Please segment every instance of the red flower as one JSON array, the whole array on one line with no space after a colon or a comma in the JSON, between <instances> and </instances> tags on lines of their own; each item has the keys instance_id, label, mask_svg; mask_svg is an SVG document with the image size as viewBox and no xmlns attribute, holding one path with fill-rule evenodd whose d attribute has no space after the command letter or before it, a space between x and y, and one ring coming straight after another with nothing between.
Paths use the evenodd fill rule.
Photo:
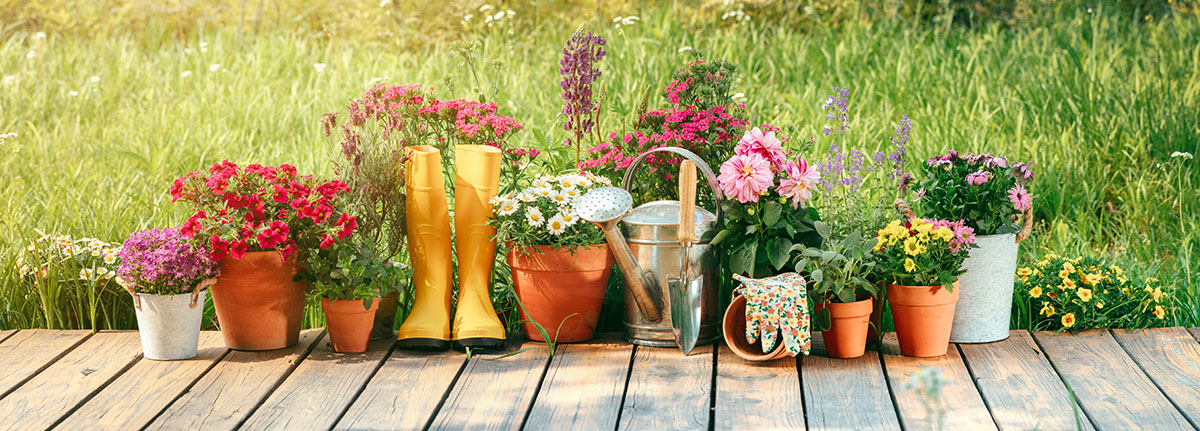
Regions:
<instances>
[{"instance_id":1,"label":"red flower","mask_svg":"<svg viewBox=\"0 0 1200 431\"><path fill-rule=\"evenodd\" d=\"M240 241L235 241L229 244L229 256L235 259L240 259L244 256L248 249L248 245L244 242Z\"/></svg>"},{"instance_id":2,"label":"red flower","mask_svg":"<svg viewBox=\"0 0 1200 431\"><path fill-rule=\"evenodd\" d=\"M321 238L320 245L319 245L321 249L328 249L334 244L336 240L328 234L323 234Z\"/></svg>"},{"instance_id":3,"label":"red flower","mask_svg":"<svg viewBox=\"0 0 1200 431\"><path fill-rule=\"evenodd\" d=\"M216 235L212 235L210 238L211 251L210 256L214 261L218 261L228 256L228 243Z\"/></svg>"},{"instance_id":4,"label":"red flower","mask_svg":"<svg viewBox=\"0 0 1200 431\"><path fill-rule=\"evenodd\" d=\"M199 211L188 219L181 227L180 231L183 236L187 238L193 238L198 229L201 225L200 220L207 218L207 213L204 211Z\"/></svg>"}]
</instances>

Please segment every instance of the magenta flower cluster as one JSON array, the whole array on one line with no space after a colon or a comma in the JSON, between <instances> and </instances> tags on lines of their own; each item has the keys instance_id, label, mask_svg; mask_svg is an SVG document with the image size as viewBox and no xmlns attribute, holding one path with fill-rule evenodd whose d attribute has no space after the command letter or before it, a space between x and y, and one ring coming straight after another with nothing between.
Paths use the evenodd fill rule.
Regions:
<instances>
[{"instance_id":1,"label":"magenta flower cluster","mask_svg":"<svg viewBox=\"0 0 1200 431\"><path fill-rule=\"evenodd\" d=\"M186 293L202 281L219 275L219 269L206 250L184 236L179 228L152 229L133 233L124 243L119 253L121 263L117 269L118 276L129 286L139 293L168 295Z\"/></svg>"},{"instance_id":2,"label":"magenta flower cluster","mask_svg":"<svg viewBox=\"0 0 1200 431\"><path fill-rule=\"evenodd\" d=\"M953 232L953 237L948 243L950 251L957 254L961 251L970 249L975 243L975 234L974 229L965 225L962 220L955 221L937 220L926 220L933 225L933 229L937 229L943 227L949 228Z\"/></svg>"}]
</instances>

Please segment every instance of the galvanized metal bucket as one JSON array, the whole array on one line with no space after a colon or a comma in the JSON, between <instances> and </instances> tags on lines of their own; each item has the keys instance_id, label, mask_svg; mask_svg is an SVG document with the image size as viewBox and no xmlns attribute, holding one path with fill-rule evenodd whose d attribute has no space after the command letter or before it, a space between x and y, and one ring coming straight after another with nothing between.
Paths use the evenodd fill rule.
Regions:
<instances>
[{"instance_id":1,"label":"galvanized metal bucket","mask_svg":"<svg viewBox=\"0 0 1200 431\"><path fill-rule=\"evenodd\" d=\"M693 214L696 240L687 253L689 272L696 275L688 277L690 283L701 283L701 323L697 345L709 344L720 338L721 314L718 301L721 281L719 262L715 247L709 244L711 235L705 235L718 228L722 195L714 172L700 157L685 149L674 147L662 147L643 153L631 163L622 181L622 187L628 191L634 171L648 155L655 153L672 153L693 161L704 176L712 190L716 214L697 206ZM668 286L671 279L678 281L682 268L684 250L677 238L680 212L679 201L656 201L643 204L634 209L620 221L621 229L635 262L652 275L658 286ZM635 303L634 291L627 288L624 292L626 305L625 310L626 339L633 344L656 347L677 347L670 313L663 312L654 320L649 319ZM668 289L660 289L661 304L670 304ZM623 268L627 286L631 285L630 273Z\"/></svg>"}]
</instances>

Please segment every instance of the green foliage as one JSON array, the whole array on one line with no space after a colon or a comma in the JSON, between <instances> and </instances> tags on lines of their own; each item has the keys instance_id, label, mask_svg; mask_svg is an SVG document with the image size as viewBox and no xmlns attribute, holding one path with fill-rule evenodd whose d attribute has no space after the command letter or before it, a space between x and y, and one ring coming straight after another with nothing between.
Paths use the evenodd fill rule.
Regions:
<instances>
[{"instance_id":1,"label":"green foliage","mask_svg":"<svg viewBox=\"0 0 1200 431\"><path fill-rule=\"evenodd\" d=\"M1007 161L1002 157L951 153L943 160L932 160L922 165L928 178L921 182L918 193L923 193L919 200L923 214L933 218L947 220L962 220L980 235L1004 234L1018 232L1019 228L1013 221L1022 213L1010 199L1009 192L1018 186L1022 187L1033 179L1033 173L1024 163ZM969 178L972 174L987 179L981 184L968 184Z\"/></svg>"},{"instance_id":2,"label":"green foliage","mask_svg":"<svg viewBox=\"0 0 1200 431\"><path fill-rule=\"evenodd\" d=\"M764 199L745 204L732 200L722 201L724 225L711 242L714 246L719 246L728 271L733 274L742 274L752 278L763 278L781 273L792 259L792 251L819 245L821 236L817 230L819 225L822 229L827 229L824 224L816 225L819 217L815 209L807 208L785 211L786 198Z\"/></svg>"},{"instance_id":3,"label":"green foliage","mask_svg":"<svg viewBox=\"0 0 1200 431\"><path fill-rule=\"evenodd\" d=\"M1131 279L1122 268L1104 259L1090 256L1071 258L1049 254L1030 266L1018 268L1014 301L1022 304L1018 308L1037 312L1026 316L1029 330L1053 330L1107 328L1147 328L1165 326L1171 321L1167 318L1176 313L1175 289L1153 277Z\"/></svg>"},{"instance_id":4,"label":"green foliage","mask_svg":"<svg viewBox=\"0 0 1200 431\"><path fill-rule=\"evenodd\" d=\"M818 303L828 302L847 303L854 302L865 296L878 297L879 293L878 285L873 274L875 263L872 250L875 241L856 231L843 238L832 238L825 236L820 247L794 246L792 252L799 252L794 269L808 280L809 298ZM816 222L818 232L830 232L823 222Z\"/></svg>"},{"instance_id":5,"label":"green foliage","mask_svg":"<svg viewBox=\"0 0 1200 431\"><path fill-rule=\"evenodd\" d=\"M904 222L896 219L878 232L873 250L879 273L885 282L909 286L942 286L948 291L953 291L953 285L964 272L961 265L968 255L969 249L975 247L974 236L970 229L957 222L951 223L939 220L927 220L915 217Z\"/></svg>"},{"instance_id":6,"label":"green foliage","mask_svg":"<svg viewBox=\"0 0 1200 431\"><path fill-rule=\"evenodd\" d=\"M300 275L308 280L310 287L306 294L311 300L319 303L321 298L332 300L365 300L364 305L368 310L376 298L382 297L394 292L402 292L411 274L407 267L387 260L373 243L352 240L337 242L327 249L318 249L303 253L300 262L305 271Z\"/></svg>"}]
</instances>

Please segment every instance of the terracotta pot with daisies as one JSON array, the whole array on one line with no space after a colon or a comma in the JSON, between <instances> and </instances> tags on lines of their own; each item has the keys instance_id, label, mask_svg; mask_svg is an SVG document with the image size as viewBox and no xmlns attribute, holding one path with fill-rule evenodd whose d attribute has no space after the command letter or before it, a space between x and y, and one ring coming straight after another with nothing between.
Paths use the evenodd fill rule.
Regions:
<instances>
[{"instance_id":1,"label":"terracotta pot with daisies","mask_svg":"<svg viewBox=\"0 0 1200 431\"><path fill-rule=\"evenodd\" d=\"M506 240L509 248L506 258L511 270L524 332L531 340L572 343L592 339L598 321L610 275L615 262L599 228L580 219L574 209L575 198L592 188L610 185L609 180L586 173L537 177L531 187L509 195L497 197L495 215L489 223L496 227L499 236Z\"/></svg>"},{"instance_id":2,"label":"terracotta pot with daisies","mask_svg":"<svg viewBox=\"0 0 1200 431\"><path fill-rule=\"evenodd\" d=\"M211 259L219 263L221 275L211 289L219 325L228 348L240 350L271 350L289 347L298 343L307 285L302 276L297 255L319 248L326 249L349 236L357 226L356 218L339 210L341 195L350 188L339 180L324 182L309 176L298 175L296 169L288 164L276 167L251 164L243 168L228 161L213 165L207 172L194 172L176 180L171 189L173 199L192 203L195 212L180 229L183 235L209 247Z\"/></svg>"}]
</instances>

